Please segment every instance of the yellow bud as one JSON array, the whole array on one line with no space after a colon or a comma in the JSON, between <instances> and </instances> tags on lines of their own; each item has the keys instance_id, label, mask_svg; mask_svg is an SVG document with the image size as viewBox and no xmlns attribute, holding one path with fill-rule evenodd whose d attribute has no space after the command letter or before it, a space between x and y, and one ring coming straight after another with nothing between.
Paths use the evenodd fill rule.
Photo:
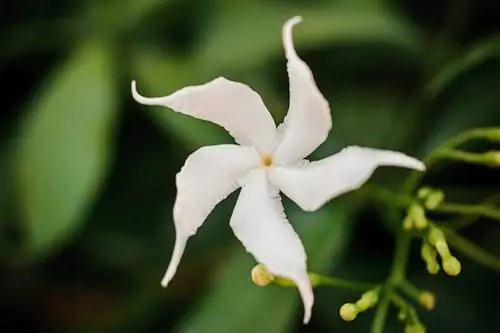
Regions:
<instances>
[{"instance_id":1,"label":"yellow bud","mask_svg":"<svg viewBox=\"0 0 500 333\"><path fill-rule=\"evenodd\" d=\"M414 204L410 206L408 213L409 216L411 216L414 225L416 229L423 229L427 227L428 223L427 219L425 215L425 211L422 206L421 206L417 204Z\"/></svg>"},{"instance_id":2,"label":"yellow bud","mask_svg":"<svg viewBox=\"0 0 500 333\"><path fill-rule=\"evenodd\" d=\"M432 228L428 235L429 241L431 244L435 246L437 242L441 240L445 240L445 237L443 232L439 229L434 227L435 228Z\"/></svg>"},{"instance_id":3,"label":"yellow bud","mask_svg":"<svg viewBox=\"0 0 500 333\"><path fill-rule=\"evenodd\" d=\"M267 271L267 270L262 264L258 264L252 269L251 274L252 280L256 285L261 286L266 286L270 284L274 280L274 276Z\"/></svg>"},{"instance_id":4,"label":"yellow bud","mask_svg":"<svg viewBox=\"0 0 500 333\"><path fill-rule=\"evenodd\" d=\"M438 190L434 190L428 195L425 201L425 206L429 209L433 209L437 207L438 205L442 203L445 197L443 192Z\"/></svg>"},{"instance_id":5,"label":"yellow bud","mask_svg":"<svg viewBox=\"0 0 500 333\"><path fill-rule=\"evenodd\" d=\"M500 166L500 152L498 151L491 151L485 154L485 155L489 163L488 164L492 166Z\"/></svg>"},{"instance_id":6,"label":"yellow bud","mask_svg":"<svg viewBox=\"0 0 500 333\"><path fill-rule=\"evenodd\" d=\"M439 239L441 240L437 240L435 244L434 244L437 251L443 260L445 260L451 256L448 245L444 239Z\"/></svg>"},{"instance_id":7,"label":"yellow bud","mask_svg":"<svg viewBox=\"0 0 500 333\"><path fill-rule=\"evenodd\" d=\"M427 187L424 187L419 189L417 194L418 198L423 200L427 198L429 194L433 191L431 188Z\"/></svg>"},{"instance_id":8,"label":"yellow bud","mask_svg":"<svg viewBox=\"0 0 500 333\"><path fill-rule=\"evenodd\" d=\"M428 263L426 268L429 273L435 275L439 272L440 268L439 264L437 262L435 263Z\"/></svg>"},{"instance_id":9,"label":"yellow bud","mask_svg":"<svg viewBox=\"0 0 500 333\"><path fill-rule=\"evenodd\" d=\"M450 256L450 257L444 260L443 263L443 268L446 273L451 276L455 276L459 274L461 270L461 265L457 258Z\"/></svg>"},{"instance_id":10,"label":"yellow bud","mask_svg":"<svg viewBox=\"0 0 500 333\"><path fill-rule=\"evenodd\" d=\"M339 312L342 319L346 321L352 321L357 317L358 311L355 305L351 303L347 303L343 305L342 305Z\"/></svg>"},{"instance_id":11,"label":"yellow bud","mask_svg":"<svg viewBox=\"0 0 500 333\"><path fill-rule=\"evenodd\" d=\"M425 243L422 245L421 252L421 256L426 263L427 267L427 271L431 274L437 274L440 268L439 264L436 259L437 254L435 250L429 244Z\"/></svg>"},{"instance_id":12,"label":"yellow bud","mask_svg":"<svg viewBox=\"0 0 500 333\"><path fill-rule=\"evenodd\" d=\"M424 333L426 332L426 328L423 325L419 324L414 324L410 325L407 325L405 328L405 329L404 333Z\"/></svg>"},{"instance_id":13,"label":"yellow bud","mask_svg":"<svg viewBox=\"0 0 500 333\"><path fill-rule=\"evenodd\" d=\"M419 302L424 308L428 310L432 310L434 309L436 300L434 294L433 294L429 292L425 291L426 292L422 292L419 296Z\"/></svg>"},{"instance_id":14,"label":"yellow bud","mask_svg":"<svg viewBox=\"0 0 500 333\"><path fill-rule=\"evenodd\" d=\"M364 293L359 300L355 304L358 311L359 312L365 311L369 308L374 306L378 301L378 292L374 291L369 291L365 293Z\"/></svg>"},{"instance_id":15,"label":"yellow bud","mask_svg":"<svg viewBox=\"0 0 500 333\"><path fill-rule=\"evenodd\" d=\"M413 220L408 214L403 221L403 227L405 230L409 230L413 229L414 223L413 224Z\"/></svg>"}]
</instances>

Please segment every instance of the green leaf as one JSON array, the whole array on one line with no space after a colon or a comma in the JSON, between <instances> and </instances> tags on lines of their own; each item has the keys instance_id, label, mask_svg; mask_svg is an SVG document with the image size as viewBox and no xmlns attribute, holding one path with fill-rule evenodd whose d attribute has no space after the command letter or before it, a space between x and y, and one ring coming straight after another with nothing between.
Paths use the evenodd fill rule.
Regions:
<instances>
[{"instance_id":1,"label":"green leaf","mask_svg":"<svg viewBox=\"0 0 500 333\"><path fill-rule=\"evenodd\" d=\"M500 56L500 35L493 35L476 43L455 59L447 63L429 82L425 88L425 93L428 98L434 98L446 88L447 88L449 84L461 75L463 75L489 60Z\"/></svg>"},{"instance_id":2,"label":"green leaf","mask_svg":"<svg viewBox=\"0 0 500 333\"><path fill-rule=\"evenodd\" d=\"M294 40L297 47L311 47L334 43L349 43L378 42L392 44L416 54L420 52L419 39L415 31L409 24L386 12L381 8L373 5L355 6L338 6L328 2L322 5L311 6L259 4L255 3L237 6L232 6L220 12L219 16L213 20L214 25L208 27L204 41L200 49L198 62L206 67L216 70L223 68L224 70L252 68L272 56L282 53L281 28L284 22L288 19L299 14L303 16L304 21L294 32Z\"/></svg>"},{"instance_id":3,"label":"green leaf","mask_svg":"<svg viewBox=\"0 0 500 333\"><path fill-rule=\"evenodd\" d=\"M214 287L195 313L184 321L178 328L178 332L284 332L294 319L300 321L302 313L298 313L296 318L292 315L297 311L302 311L297 291L293 289L272 286L263 288L254 285L250 277L250 271L255 264L249 254L245 253L242 246L238 245L237 249L217 278ZM289 213L289 220L297 222L295 226L297 231L304 243L308 254L308 265L310 271L324 273L333 265L337 263L345 247L350 228L348 222L350 211L350 206L339 201L332 209L323 209L316 213L305 213L296 208Z\"/></svg>"},{"instance_id":4,"label":"green leaf","mask_svg":"<svg viewBox=\"0 0 500 333\"><path fill-rule=\"evenodd\" d=\"M77 229L85 219L87 212L100 189L109 164L112 132L116 115L116 100L111 58L105 45L90 42L82 45L64 65L57 69L52 77L42 88L41 93L33 104L33 109L28 112L20 134L21 138L18 160L16 186L19 197L19 213L25 225L27 236L27 252L32 255L42 255Z\"/></svg>"},{"instance_id":5,"label":"green leaf","mask_svg":"<svg viewBox=\"0 0 500 333\"><path fill-rule=\"evenodd\" d=\"M500 84L500 61L490 61L478 66L472 70L456 79L438 97L435 101L432 111L428 113L429 135L426 139L423 146L423 155L427 155L430 152L442 142L451 138L462 131L476 127L490 126L500 121L500 115L498 112L498 106L500 102L500 96L497 88Z\"/></svg>"},{"instance_id":6,"label":"green leaf","mask_svg":"<svg viewBox=\"0 0 500 333\"><path fill-rule=\"evenodd\" d=\"M181 88L186 86L204 83L212 78L207 78L203 79L196 69L184 61L179 60L166 57L155 51L138 52L133 64L134 79L136 79L139 92L147 96L161 96L168 95ZM168 133L172 134L182 141L188 148L193 149L203 146L223 143L231 140L230 135L217 125L175 112L167 108L163 107L140 106L140 108L149 113L152 117L154 122L162 129Z\"/></svg>"}]
</instances>

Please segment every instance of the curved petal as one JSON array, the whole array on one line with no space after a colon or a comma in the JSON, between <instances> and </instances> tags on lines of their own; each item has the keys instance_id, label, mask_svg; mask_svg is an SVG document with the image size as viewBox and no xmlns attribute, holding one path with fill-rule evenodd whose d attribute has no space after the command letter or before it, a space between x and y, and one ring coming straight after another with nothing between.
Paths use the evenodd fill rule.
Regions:
<instances>
[{"instance_id":1,"label":"curved petal","mask_svg":"<svg viewBox=\"0 0 500 333\"><path fill-rule=\"evenodd\" d=\"M175 274L189 237L195 234L198 229L216 205L239 187L239 181L247 175L249 171L259 165L258 155L252 147L243 147L236 145L218 145L200 148L188 157L183 167L176 177L177 195L173 210L173 215L176 232L176 239L174 249L170 263L161 284L165 287Z\"/></svg>"},{"instance_id":2,"label":"curved petal","mask_svg":"<svg viewBox=\"0 0 500 333\"><path fill-rule=\"evenodd\" d=\"M423 171L425 167L421 161L398 152L353 146L342 149L339 153L319 161L308 163L295 167L275 167L270 170L270 178L274 185L306 211L315 211L332 198L360 187L373 173L378 166L395 166Z\"/></svg>"},{"instance_id":3,"label":"curved petal","mask_svg":"<svg viewBox=\"0 0 500 333\"><path fill-rule=\"evenodd\" d=\"M294 17L285 23L283 30L283 40L286 58L287 58L287 68L289 77L290 101L289 109L284 121L279 128L279 134L281 141L277 149L275 157L276 163L281 164L286 164L298 161L313 152L327 137L332 125L329 104L318 89L311 71L307 64L299 58L294 48L292 37L292 27L301 21L301 17Z\"/></svg>"},{"instance_id":4,"label":"curved petal","mask_svg":"<svg viewBox=\"0 0 500 333\"><path fill-rule=\"evenodd\" d=\"M178 112L200 119L212 122L225 128L234 138L236 142L242 145L254 145L262 154L268 154L273 152L276 146L276 127L273 119L264 104L260 96L248 86L241 83L234 82L222 77L219 77L205 84L186 87L179 90L170 95L163 97L150 98L140 95L136 88L136 82L132 80L132 94L134 99L141 104L150 105L166 106Z\"/></svg>"},{"instance_id":5,"label":"curved petal","mask_svg":"<svg viewBox=\"0 0 500 333\"><path fill-rule=\"evenodd\" d=\"M243 244L248 252L252 254L258 262L264 265L268 271L275 275L286 277L294 281L301 295L305 308L304 319L305 324L309 321L314 298L306 267L306 254L300 239L286 219L278 190L272 187L267 178L265 171L261 170L252 171L244 183L232 216L230 224L236 236Z\"/></svg>"}]
</instances>

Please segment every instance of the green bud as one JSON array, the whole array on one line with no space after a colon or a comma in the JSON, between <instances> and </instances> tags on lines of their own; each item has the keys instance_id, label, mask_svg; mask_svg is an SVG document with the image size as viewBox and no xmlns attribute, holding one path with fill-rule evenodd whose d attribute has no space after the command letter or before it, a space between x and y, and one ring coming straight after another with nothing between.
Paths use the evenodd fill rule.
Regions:
<instances>
[{"instance_id":1,"label":"green bud","mask_svg":"<svg viewBox=\"0 0 500 333\"><path fill-rule=\"evenodd\" d=\"M418 299L420 304L426 309L429 310L433 310L435 307L436 299L433 293L425 291L420 294Z\"/></svg>"},{"instance_id":2,"label":"green bud","mask_svg":"<svg viewBox=\"0 0 500 333\"><path fill-rule=\"evenodd\" d=\"M436 249L439 254L443 260L444 260L450 257L451 256L448 245L444 239L439 239L441 240L436 241L435 246Z\"/></svg>"},{"instance_id":3,"label":"green bud","mask_svg":"<svg viewBox=\"0 0 500 333\"><path fill-rule=\"evenodd\" d=\"M446 273L451 276L455 276L459 274L461 270L461 264L458 260L458 259L452 256L450 256L450 257L444 260L443 263L443 268Z\"/></svg>"},{"instance_id":4,"label":"green bud","mask_svg":"<svg viewBox=\"0 0 500 333\"><path fill-rule=\"evenodd\" d=\"M261 286L266 286L270 284L274 280L274 276L268 272L266 268L262 264L258 264L252 269L251 274L252 280L256 285Z\"/></svg>"},{"instance_id":5,"label":"green bud","mask_svg":"<svg viewBox=\"0 0 500 333\"><path fill-rule=\"evenodd\" d=\"M424 187L419 189L417 195L419 199L424 200L426 199L429 194L433 191L431 188L427 187Z\"/></svg>"},{"instance_id":6,"label":"green bud","mask_svg":"<svg viewBox=\"0 0 500 333\"><path fill-rule=\"evenodd\" d=\"M410 230L414 228L414 223L412 217L409 215L407 215L403 221L403 229L408 230Z\"/></svg>"},{"instance_id":7,"label":"green bud","mask_svg":"<svg viewBox=\"0 0 500 333\"><path fill-rule=\"evenodd\" d=\"M445 241L445 237L443 232L439 229L435 227L433 227L430 231L428 235L429 242L433 245L435 246L437 241Z\"/></svg>"},{"instance_id":8,"label":"green bud","mask_svg":"<svg viewBox=\"0 0 500 333\"><path fill-rule=\"evenodd\" d=\"M487 164L491 166L500 166L500 151L491 151L484 154Z\"/></svg>"},{"instance_id":9,"label":"green bud","mask_svg":"<svg viewBox=\"0 0 500 333\"><path fill-rule=\"evenodd\" d=\"M412 204L409 208L408 214L411 218L416 229L423 229L427 227L428 223L427 219L425 215L425 211L423 207L417 204Z\"/></svg>"},{"instance_id":10,"label":"green bud","mask_svg":"<svg viewBox=\"0 0 500 333\"><path fill-rule=\"evenodd\" d=\"M406 326L405 329L404 333L424 333L426 332L426 328L421 324L412 324Z\"/></svg>"},{"instance_id":11,"label":"green bud","mask_svg":"<svg viewBox=\"0 0 500 333\"><path fill-rule=\"evenodd\" d=\"M342 305L339 312L342 319L346 321L352 321L357 317L358 311L356 305L355 305L351 303L347 303L343 305Z\"/></svg>"},{"instance_id":12,"label":"green bud","mask_svg":"<svg viewBox=\"0 0 500 333\"><path fill-rule=\"evenodd\" d=\"M365 293L364 293L359 300L358 300L355 305L359 313L360 312L367 310L367 309L372 307L377 303L379 298L378 291L369 291Z\"/></svg>"},{"instance_id":13,"label":"green bud","mask_svg":"<svg viewBox=\"0 0 500 333\"><path fill-rule=\"evenodd\" d=\"M427 197L425 201L425 204L426 208L433 210L443 202L445 197L444 192L443 192L439 190L435 190L430 193Z\"/></svg>"},{"instance_id":14,"label":"green bud","mask_svg":"<svg viewBox=\"0 0 500 333\"><path fill-rule=\"evenodd\" d=\"M422 259L426 262L427 267L427 271L431 274L436 274L438 273L440 268L439 264L437 260L437 254L436 250L426 243L425 242L422 246L421 251L421 255Z\"/></svg>"}]
</instances>

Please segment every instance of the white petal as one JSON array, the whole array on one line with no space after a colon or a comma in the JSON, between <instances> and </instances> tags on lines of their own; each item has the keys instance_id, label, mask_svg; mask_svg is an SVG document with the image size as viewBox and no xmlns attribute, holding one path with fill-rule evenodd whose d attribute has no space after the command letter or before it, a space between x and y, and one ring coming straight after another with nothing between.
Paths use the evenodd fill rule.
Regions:
<instances>
[{"instance_id":1,"label":"white petal","mask_svg":"<svg viewBox=\"0 0 500 333\"><path fill-rule=\"evenodd\" d=\"M270 170L270 178L274 185L306 211L314 211L334 197L358 188L371 176L376 168L380 166L395 166L423 171L425 167L421 161L398 152L352 146L343 149L338 153L322 160L295 167L275 167Z\"/></svg>"},{"instance_id":2,"label":"white petal","mask_svg":"<svg viewBox=\"0 0 500 333\"><path fill-rule=\"evenodd\" d=\"M248 252L252 254L258 262L264 265L274 275L286 277L294 281L301 295L304 305L304 323L308 322L311 314L311 310L314 300L312 289L307 273L306 264L306 254L302 242L289 223L284 213L278 190L269 183L264 170L256 170L251 172L242 187L236 206L232 215L230 224L236 236L243 244Z\"/></svg>"},{"instance_id":3,"label":"white petal","mask_svg":"<svg viewBox=\"0 0 500 333\"><path fill-rule=\"evenodd\" d=\"M327 137L332 125L329 104L318 89L311 71L307 64L299 58L294 48L292 37L292 27L301 21L301 17L295 17L286 22L283 28L283 40L286 58L287 58L287 68L289 77L290 101L289 109L284 121L279 128L281 140L275 156L276 163L281 164L293 163L305 157L314 151Z\"/></svg>"},{"instance_id":4,"label":"white petal","mask_svg":"<svg viewBox=\"0 0 500 333\"><path fill-rule=\"evenodd\" d=\"M150 105L166 106L178 112L200 119L212 122L225 128L234 138L237 143L244 145L254 145L263 155L273 152L276 146L276 127L273 119L264 104L260 96L248 86L219 77L205 84L183 88L168 96L163 97L149 98L140 95L137 90L135 81L132 81L132 94L135 100L141 104Z\"/></svg>"},{"instance_id":5,"label":"white petal","mask_svg":"<svg viewBox=\"0 0 500 333\"><path fill-rule=\"evenodd\" d=\"M198 229L216 205L239 187L239 181L247 175L249 171L259 165L259 156L252 147L244 147L236 145L218 145L200 148L188 157L183 167L176 177L177 195L173 211L173 215L176 232L176 240L171 261L162 281L162 285L166 286L175 274L184 250L188 238L196 233Z\"/></svg>"}]
</instances>

